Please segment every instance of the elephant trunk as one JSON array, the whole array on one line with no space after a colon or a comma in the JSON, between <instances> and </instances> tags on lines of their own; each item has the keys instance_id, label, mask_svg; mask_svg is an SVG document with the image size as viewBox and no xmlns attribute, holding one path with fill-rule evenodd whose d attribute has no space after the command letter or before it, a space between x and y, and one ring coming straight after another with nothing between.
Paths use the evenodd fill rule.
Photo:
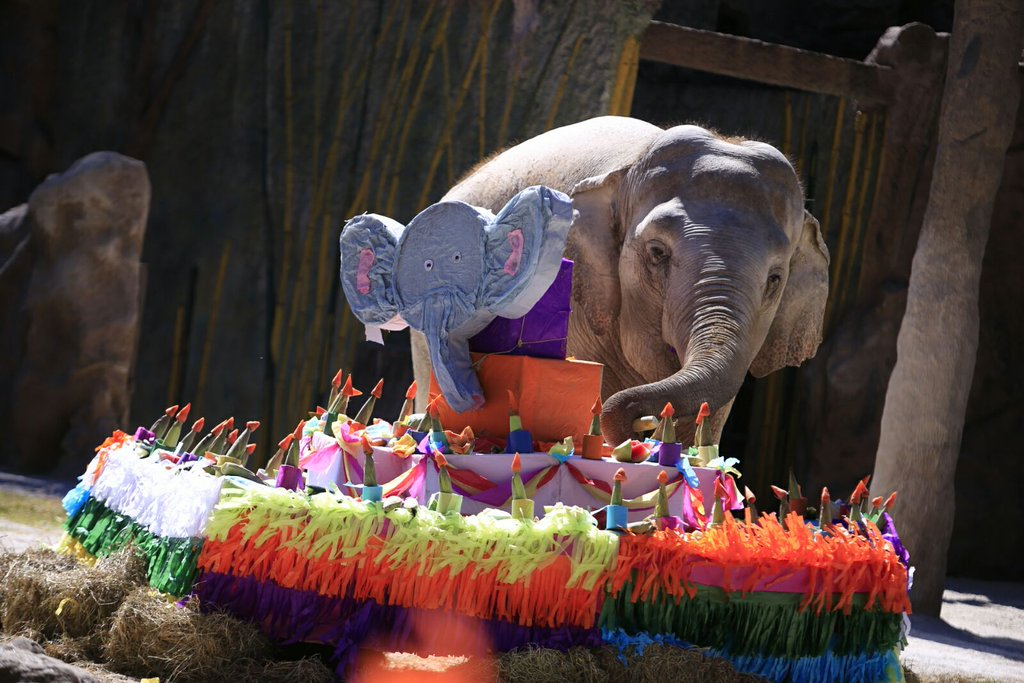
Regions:
<instances>
[{"instance_id":1,"label":"elephant trunk","mask_svg":"<svg viewBox=\"0 0 1024 683\"><path fill-rule=\"evenodd\" d=\"M703 308L690 318L690 322L676 328L684 331L675 347L680 350L681 370L659 381L623 390L606 399L601 419L602 430L608 443L617 444L633 435L632 421L643 415L658 415L667 402L671 402L679 419L696 415L702 403L707 402L713 413L729 403L739 392L752 358L743 337L750 332L742 321L749 320L748 306L740 305L737 310L735 293L731 293L731 303L728 296L708 296L703 299Z\"/></svg>"}]
</instances>

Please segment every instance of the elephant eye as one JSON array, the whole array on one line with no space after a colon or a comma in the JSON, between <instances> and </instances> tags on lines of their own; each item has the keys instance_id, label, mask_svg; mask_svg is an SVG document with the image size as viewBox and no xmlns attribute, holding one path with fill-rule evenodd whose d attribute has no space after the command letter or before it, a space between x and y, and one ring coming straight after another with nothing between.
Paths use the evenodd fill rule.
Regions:
<instances>
[{"instance_id":1,"label":"elephant eye","mask_svg":"<svg viewBox=\"0 0 1024 683\"><path fill-rule=\"evenodd\" d=\"M431 271L433 267L433 261L430 259L428 259L424 261L424 267L426 271Z\"/></svg>"},{"instance_id":2,"label":"elephant eye","mask_svg":"<svg viewBox=\"0 0 1024 683\"><path fill-rule=\"evenodd\" d=\"M660 242L655 240L647 242L646 248L647 256L650 262L655 265L659 265L669 258L670 254L666 246Z\"/></svg>"},{"instance_id":3,"label":"elephant eye","mask_svg":"<svg viewBox=\"0 0 1024 683\"><path fill-rule=\"evenodd\" d=\"M764 297L766 301L771 301L779 291L782 279L781 273L773 272L769 274L766 283Z\"/></svg>"},{"instance_id":4,"label":"elephant eye","mask_svg":"<svg viewBox=\"0 0 1024 683\"><path fill-rule=\"evenodd\" d=\"M453 256L453 260L456 264L460 262L462 257L461 252L456 251Z\"/></svg>"}]
</instances>

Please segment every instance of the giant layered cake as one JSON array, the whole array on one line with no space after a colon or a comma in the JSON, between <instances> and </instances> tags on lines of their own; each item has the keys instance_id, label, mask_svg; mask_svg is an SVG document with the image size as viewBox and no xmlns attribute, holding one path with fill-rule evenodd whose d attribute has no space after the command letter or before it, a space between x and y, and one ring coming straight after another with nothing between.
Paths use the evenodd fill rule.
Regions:
<instances>
[{"instance_id":1,"label":"giant layered cake","mask_svg":"<svg viewBox=\"0 0 1024 683\"><path fill-rule=\"evenodd\" d=\"M502 270L476 299L491 306L460 316L451 296L442 302L443 316L411 305L414 287L400 288L382 268L400 269L403 227L366 215L342 236L342 280L354 309L376 336L402 321L438 335L430 347L435 375L426 412L413 412L413 386L399 415L388 421L372 415L384 389L379 382L356 410L351 400L363 394L339 373L332 382L325 404L280 442L276 453L258 468L250 441L258 422L236 430L228 419L204 435L202 419L187 431L187 409L172 408L153 425L107 438L64 503L68 516L61 549L89 562L129 546L146 558L151 586L176 598L194 594L206 610L225 610L252 621L274 642L326 645L340 676L351 670L361 648L437 655L489 652L498 653L529 646L561 649L612 645L624 653L640 653L651 643L698 650L730 661L737 670L781 681L870 681L902 679L898 653L905 643L909 565L889 514L895 499L869 501L864 481L847 501L831 501L827 489L811 506L796 482L776 491L778 511L758 513L751 492L740 493L735 459L720 457L714 445L677 443L670 404L642 435L620 444L603 444L600 431L600 366L564 358L571 263L530 229L522 215L537 211L564 232L569 227L561 197L541 191L515 199L498 216L470 214L472 206L433 215L449 221L462 216L485 226L484 262ZM460 251L424 260L418 246L419 268L467 256ZM555 375L560 391L537 388ZM504 223L526 233L510 237Z\"/></svg>"}]
</instances>

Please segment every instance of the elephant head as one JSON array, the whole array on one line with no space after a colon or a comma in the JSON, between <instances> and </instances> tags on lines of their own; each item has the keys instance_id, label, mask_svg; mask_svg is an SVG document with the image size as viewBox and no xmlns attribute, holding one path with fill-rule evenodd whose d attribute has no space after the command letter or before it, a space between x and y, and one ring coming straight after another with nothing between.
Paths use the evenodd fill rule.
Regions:
<instances>
[{"instance_id":1,"label":"elephant head","mask_svg":"<svg viewBox=\"0 0 1024 683\"><path fill-rule=\"evenodd\" d=\"M629 436L634 418L657 413L670 400L680 416L694 416L704 401L726 413L748 370L758 377L813 356L821 340L823 314L828 290L828 252L815 219L804 210L802 190L792 166L778 150L761 142L725 139L698 126L679 126L659 133L636 162L577 183L571 194L579 214L569 241L569 256L577 261L577 282L574 287L574 328L580 330L578 356L594 357L589 346L617 349L623 368L607 370L602 430L612 444Z\"/></svg>"},{"instance_id":2,"label":"elephant head","mask_svg":"<svg viewBox=\"0 0 1024 683\"><path fill-rule=\"evenodd\" d=\"M408 326L425 333L437 382L450 406L460 413L483 405L483 393L471 365L467 341L498 315L513 318L524 316L552 283L558 271L574 211L568 196L545 187L530 187L514 197L495 215L457 200L436 203L418 214L407 226L382 216L366 213L348 221L341 234L341 276L344 292L355 315L370 327L388 325L390 330Z\"/></svg>"}]
</instances>

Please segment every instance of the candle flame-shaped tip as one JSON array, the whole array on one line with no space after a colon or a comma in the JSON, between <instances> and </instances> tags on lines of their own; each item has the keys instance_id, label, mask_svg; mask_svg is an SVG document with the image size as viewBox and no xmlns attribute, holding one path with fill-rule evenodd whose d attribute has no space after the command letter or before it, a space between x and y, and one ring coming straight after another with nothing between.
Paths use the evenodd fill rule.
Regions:
<instances>
[{"instance_id":1,"label":"candle flame-shaped tip","mask_svg":"<svg viewBox=\"0 0 1024 683\"><path fill-rule=\"evenodd\" d=\"M230 444L232 444L237 440L239 433L238 429L233 429L228 435L227 439Z\"/></svg>"},{"instance_id":2,"label":"candle flame-shaped tip","mask_svg":"<svg viewBox=\"0 0 1024 683\"><path fill-rule=\"evenodd\" d=\"M435 459L436 463L439 468L443 468L448 467L448 462L446 458L442 453L439 452L435 454Z\"/></svg>"},{"instance_id":3,"label":"candle flame-shaped tip","mask_svg":"<svg viewBox=\"0 0 1024 683\"><path fill-rule=\"evenodd\" d=\"M318 418L322 418L325 413L327 412L326 409L321 406L317 406L315 412L316 417Z\"/></svg>"},{"instance_id":4,"label":"candle flame-shaped tip","mask_svg":"<svg viewBox=\"0 0 1024 683\"><path fill-rule=\"evenodd\" d=\"M343 395L351 398L352 397L360 396L363 392L356 389L352 386L352 377L350 374L346 379L345 384L342 390Z\"/></svg>"},{"instance_id":5,"label":"candle flame-shaped tip","mask_svg":"<svg viewBox=\"0 0 1024 683\"><path fill-rule=\"evenodd\" d=\"M518 452L515 452L511 467L513 473L519 473L522 469L522 465L520 456Z\"/></svg>"},{"instance_id":6,"label":"candle flame-shaped tip","mask_svg":"<svg viewBox=\"0 0 1024 683\"><path fill-rule=\"evenodd\" d=\"M303 428L304 428L305 424L305 420L300 420L297 425L292 434L293 438L297 440L301 438Z\"/></svg>"},{"instance_id":7,"label":"candle flame-shaped tip","mask_svg":"<svg viewBox=\"0 0 1024 683\"><path fill-rule=\"evenodd\" d=\"M234 416L230 417L226 420L226 429L231 430L234 428L234 421L235 423Z\"/></svg>"},{"instance_id":8,"label":"candle flame-shaped tip","mask_svg":"<svg viewBox=\"0 0 1024 683\"><path fill-rule=\"evenodd\" d=\"M205 423L205 418L200 416L194 423L191 429L192 432L197 433L201 433L204 427Z\"/></svg>"},{"instance_id":9,"label":"candle flame-shaped tip","mask_svg":"<svg viewBox=\"0 0 1024 683\"><path fill-rule=\"evenodd\" d=\"M721 477L716 477L714 487L714 496L719 499L723 499L728 497L728 493L722 481Z\"/></svg>"},{"instance_id":10,"label":"candle flame-shaped tip","mask_svg":"<svg viewBox=\"0 0 1024 683\"><path fill-rule=\"evenodd\" d=\"M293 434L287 434L278 444L279 448L283 451L287 451L291 444L294 438Z\"/></svg>"},{"instance_id":11,"label":"candle flame-shaped tip","mask_svg":"<svg viewBox=\"0 0 1024 683\"><path fill-rule=\"evenodd\" d=\"M614 475L613 480L617 482L624 482L628 479L624 468L619 467Z\"/></svg>"},{"instance_id":12,"label":"candle flame-shaped tip","mask_svg":"<svg viewBox=\"0 0 1024 683\"><path fill-rule=\"evenodd\" d=\"M744 488L744 497L745 501L751 504L756 503L756 495L746 485Z\"/></svg>"},{"instance_id":13,"label":"candle flame-shaped tip","mask_svg":"<svg viewBox=\"0 0 1024 683\"><path fill-rule=\"evenodd\" d=\"M886 511L891 511L895 504L897 496L897 492L895 491L885 500L884 507Z\"/></svg>"},{"instance_id":14,"label":"candle flame-shaped tip","mask_svg":"<svg viewBox=\"0 0 1024 683\"><path fill-rule=\"evenodd\" d=\"M507 390L509 401L509 410L510 414L518 414L518 403L517 399L515 395L511 390Z\"/></svg>"},{"instance_id":15,"label":"candle flame-shaped tip","mask_svg":"<svg viewBox=\"0 0 1024 683\"><path fill-rule=\"evenodd\" d=\"M405 399L410 400L415 399L418 387L416 381L413 381L409 386L405 394Z\"/></svg>"},{"instance_id":16,"label":"candle flame-shaped tip","mask_svg":"<svg viewBox=\"0 0 1024 683\"><path fill-rule=\"evenodd\" d=\"M711 414L709 403L705 402L701 404L696 420L696 425L701 425L706 417L709 417Z\"/></svg>"},{"instance_id":17,"label":"candle flame-shaped tip","mask_svg":"<svg viewBox=\"0 0 1024 683\"><path fill-rule=\"evenodd\" d=\"M191 403L187 403L177 414L176 419L179 423L183 424L187 419L191 409Z\"/></svg>"},{"instance_id":18,"label":"candle flame-shaped tip","mask_svg":"<svg viewBox=\"0 0 1024 683\"><path fill-rule=\"evenodd\" d=\"M603 405L600 396L595 401L591 409L592 415L600 415L603 409Z\"/></svg>"},{"instance_id":19,"label":"candle flame-shaped tip","mask_svg":"<svg viewBox=\"0 0 1024 683\"><path fill-rule=\"evenodd\" d=\"M831 498L830 493L827 487L823 487L821 497L822 503L831 503Z\"/></svg>"},{"instance_id":20,"label":"candle flame-shaped tip","mask_svg":"<svg viewBox=\"0 0 1024 683\"><path fill-rule=\"evenodd\" d=\"M374 387L370 394L375 398L380 400L383 388L383 379L380 379Z\"/></svg>"},{"instance_id":21,"label":"candle flame-shaped tip","mask_svg":"<svg viewBox=\"0 0 1024 683\"><path fill-rule=\"evenodd\" d=\"M873 510L880 510L883 506L883 496L879 496L872 498L871 502Z\"/></svg>"},{"instance_id":22,"label":"candle flame-shaped tip","mask_svg":"<svg viewBox=\"0 0 1024 683\"><path fill-rule=\"evenodd\" d=\"M246 424L246 428L251 432L255 432L259 428L261 423L258 421L247 421Z\"/></svg>"},{"instance_id":23,"label":"candle flame-shaped tip","mask_svg":"<svg viewBox=\"0 0 1024 683\"><path fill-rule=\"evenodd\" d=\"M657 477L659 484L667 484L668 480L668 475L665 470L661 470L658 474L658 477Z\"/></svg>"},{"instance_id":24,"label":"candle flame-shaped tip","mask_svg":"<svg viewBox=\"0 0 1024 683\"><path fill-rule=\"evenodd\" d=\"M854 504L859 504L866 495L868 495L868 488L866 484L866 480L860 480L858 483L850 497L850 502Z\"/></svg>"},{"instance_id":25,"label":"candle flame-shaped tip","mask_svg":"<svg viewBox=\"0 0 1024 683\"><path fill-rule=\"evenodd\" d=\"M335 389L340 389L342 382L342 375L343 377L342 369L339 369L336 374L333 378L331 384Z\"/></svg>"},{"instance_id":26,"label":"candle flame-shaped tip","mask_svg":"<svg viewBox=\"0 0 1024 683\"><path fill-rule=\"evenodd\" d=\"M427 408L428 415L433 418L439 417L439 408L438 404L440 400L440 395L429 402Z\"/></svg>"},{"instance_id":27,"label":"candle flame-shaped tip","mask_svg":"<svg viewBox=\"0 0 1024 683\"><path fill-rule=\"evenodd\" d=\"M373 454L373 448L364 432L360 437L361 444L363 451L364 455L368 456Z\"/></svg>"},{"instance_id":28,"label":"candle flame-shaped tip","mask_svg":"<svg viewBox=\"0 0 1024 683\"><path fill-rule=\"evenodd\" d=\"M781 501L789 497L789 492L774 485L769 486L777 499Z\"/></svg>"},{"instance_id":29,"label":"candle flame-shaped tip","mask_svg":"<svg viewBox=\"0 0 1024 683\"><path fill-rule=\"evenodd\" d=\"M667 402L664 407L659 416L664 419L673 417L675 413L675 410L671 403L672 402Z\"/></svg>"},{"instance_id":30,"label":"candle flame-shaped tip","mask_svg":"<svg viewBox=\"0 0 1024 683\"><path fill-rule=\"evenodd\" d=\"M212 431L215 436L219 436L227 426L227 421L225 420L220 423L214 427Z\"/></svg>"},{"instance_id":31,"label":"candle flame-shaped tip","mask_svg":"<svg viewBox=\"0 0 1024 683\"><path fill-rule=\"evenodd\" d=\"M167 417L174 417L178 409L178 405L173 405L167 408L166 408L164 412Z\"/></svg>"},{"instance_id":32,"label":"candle flame-shaped tip","mask_svg":"<svg viewBox=\"0 0 1024 683\"><path fill-rule=\"evenodd\" d=\"M251 443L246 446L245 450L247 456L251 456L254 452L256 450L257 444L255 443Z\"/></svg>"}]
</instances>

